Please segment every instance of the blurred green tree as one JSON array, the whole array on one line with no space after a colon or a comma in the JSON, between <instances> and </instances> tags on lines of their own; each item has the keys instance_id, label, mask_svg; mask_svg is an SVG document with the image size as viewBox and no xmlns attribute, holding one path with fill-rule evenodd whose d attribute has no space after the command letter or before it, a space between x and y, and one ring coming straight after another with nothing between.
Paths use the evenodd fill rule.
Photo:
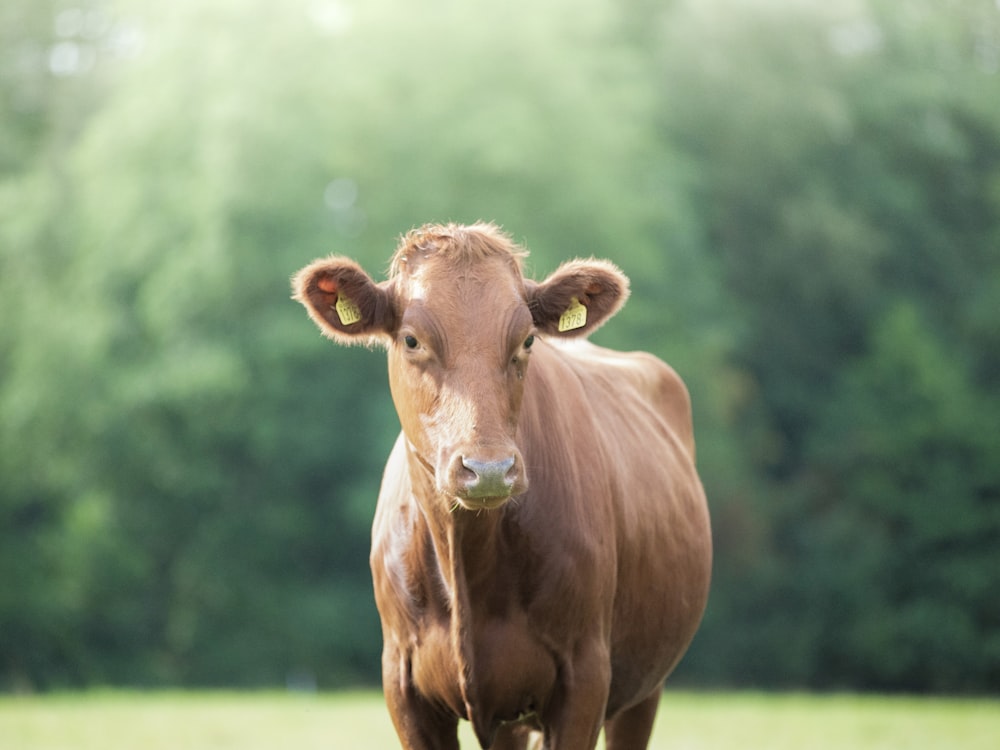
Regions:
<instances>
[{"instance_id":1,"label":"blurred green tree","mask_svg":"<svg viewBox=\"0 0 1000 750\"><path fill-rule=\"evenodd\" d=\"M288 294L288 275L314 257L333 252L354 256L378 277L400 232L426 221L498 220L531 249L530 271L541 277L567 256L610 256L633 278L633 298L599 342L655 352L679 368L694 396L700 463L714 512L717 575L706 623L676 678L713 684L988 690L1000 684L997 632L997 448L1000 263L1000 13L991 0L906 4L867 0L832 6L814 0L698 3L522 2L488 7L453 2L184 0L157 7L133 0L7 1L0 19L0 685L309 683L331 686L377 679L379 642L366 565L368 530L381 467L397 429L379 352L341 350L323 341Z\"/></svg>"},{"instance_id":2,"label":"blurred green tree","mask_svg":"<svg viewBox=\"0 0 1000 750\"><path fill-rule=\"evenodd\" d=\"M944 7L876 2L820 7L813 3L763 4L736 11L728 3L706 4L669 15L664 45L664 140L683 145L702 169L696 191L706 224L706 250L718 259L723 285L741 316L731 356L747 395L731 424L753 465L747 490L715 498L718 559L714 604L693 654L721 656L728 679L767 684L943 690L997 687L995 649L996 609L970 600L997 588L995 549L1000 549L995 431L986 428L1000 406L996 362L996 327L983 326L984 300L997 290L1000 214L996 177L1000 163L998 73L1000 14L993 3L969 1Z\"/></svg>"}]
</instances>

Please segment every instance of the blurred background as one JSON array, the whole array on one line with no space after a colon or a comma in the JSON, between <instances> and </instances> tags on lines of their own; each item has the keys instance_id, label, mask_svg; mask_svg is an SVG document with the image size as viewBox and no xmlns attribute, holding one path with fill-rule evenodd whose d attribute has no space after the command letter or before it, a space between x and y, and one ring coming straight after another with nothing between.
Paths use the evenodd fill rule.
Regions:
<instances>
[{"instance_id":1,"label":"blurred background","mask_svg":"<svg viewBox=\"0 0 1000 750\"><path fill-rule=\"evenodd\" d=\"M39 690L96 685L345 687L378 684L380 635L367 566L370 522L383 463L397 430L381 352L341 349L324 340L290 296L288 276L313 258L333 252L354 256L379 279L400 233L428 221L496 221L530 249L529 273L541 278L567 257L594 255L614 259L633 280L632 301L595 339L601 344L652 351L678 368L693 392L701 471L712 507L716 545L715 581L705 624L672 682L690 686L984 693L1000 691L1000 2L993 0L514 0L503 2L368 0L0 0L0 690Z\"/></svg>"}]
</instances>

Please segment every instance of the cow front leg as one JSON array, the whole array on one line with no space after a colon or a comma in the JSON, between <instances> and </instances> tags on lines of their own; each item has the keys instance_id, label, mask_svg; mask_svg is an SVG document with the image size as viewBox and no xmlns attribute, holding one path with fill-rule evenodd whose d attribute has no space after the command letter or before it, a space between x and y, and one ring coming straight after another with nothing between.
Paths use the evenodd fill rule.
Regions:
<instances>
[{"instance_id":1,"label":"cow front leg","mask_svg":"<svg viewBox=\"0 0 1000 750\"><path fill-rule=\"evenodd\" d=\"M385 700L390 716L403 750L460 750L458 739L458 718L435 707L415 691L406 678L409 671L402 660L393 654L383 652L383 687Z\"/></svg>"},{"instance_id":2,"label":"cow front leg","mask_svg":"<svg viewBox=\"0 0 1000 750\"><path fill-rule=\"evenodd\" d=\"M439 711L418 696L412 694L408 696L397 695L391 696L386 690L386 700L390 715L403 750L459 750L458 733L458 718Z\"/></svg>"},{"instance_id":3,"label":"cow front leg","mask_svg":"<svg viewBox=\"0 0 1000 750\"><path fill-rule=\"evenodd\" d=\"M543 719L545 740L544 745L545 750L595 750L604 721L610 683L610 666L606 650L602 648L597 648L563 668L561 689L547 708Z\"/></svg>"},{"instance_id":4,"label":"cow front leg","mask_svg":"<svg viewBox=\"0 0 1000 750\"><path fill-rule=\"evenodd\" d=\"M636 705L618 714L612 719L608 720L605 725L606 750L645 750L648 746L656 714L659 706L662 689L662 684L648 697Z\"/></svg>"}]
</instances>

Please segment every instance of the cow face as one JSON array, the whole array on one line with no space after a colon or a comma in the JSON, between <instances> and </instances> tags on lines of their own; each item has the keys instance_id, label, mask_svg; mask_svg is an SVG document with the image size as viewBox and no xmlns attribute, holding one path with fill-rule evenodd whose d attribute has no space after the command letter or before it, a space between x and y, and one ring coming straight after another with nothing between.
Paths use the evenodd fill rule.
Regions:
<instances>
[{"instance_id":1,"label":"cow face","mask_svg":"<svg viewBox=\"0 0 1000 750\"><path fill-rule=\"evenodd\" d=\"M293 282L296 296L326 335L341 343L382 344L388 349L390 389L410 451L411 475L430 483L445 503L475 510L495 508L527 489L528 479L516 437L527 372L537 336L564 337L589 333L617 311L629 293L627 279L610 263L588 259L567 262L541 284L522 278L520 261L523 254L493 225L461 226L426 226L405 236L393 261L389 280L376 285L353 260L334 257L317 261L298 273Z\"/></svg>"}]
</instances>

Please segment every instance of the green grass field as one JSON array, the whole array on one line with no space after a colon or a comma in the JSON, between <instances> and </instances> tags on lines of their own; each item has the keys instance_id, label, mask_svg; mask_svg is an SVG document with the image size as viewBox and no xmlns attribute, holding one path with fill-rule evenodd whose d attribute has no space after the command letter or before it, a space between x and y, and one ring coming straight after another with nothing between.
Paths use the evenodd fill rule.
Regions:
<instances>
[{"instance_id":1,"label":"green grass field","mask_svg":"<svg viewBox=\"0 0 1000 750\"><path fill-rule=\"evenodd\" d=\"M328 749L389 750L399 748L379 693L305 695L270 693L156 693L94 692L81 694L0 697L0 749L5 750L187 750ZM994 750L1000 746L1000 700L976 700L722 693L666 693L650 747L654 750L764 749L769 750L881 749L892 750L935 749ZM462 748L478 748L466 723L462 724Z\"/></svg>"}]
</instances>

